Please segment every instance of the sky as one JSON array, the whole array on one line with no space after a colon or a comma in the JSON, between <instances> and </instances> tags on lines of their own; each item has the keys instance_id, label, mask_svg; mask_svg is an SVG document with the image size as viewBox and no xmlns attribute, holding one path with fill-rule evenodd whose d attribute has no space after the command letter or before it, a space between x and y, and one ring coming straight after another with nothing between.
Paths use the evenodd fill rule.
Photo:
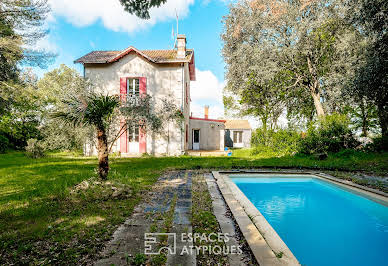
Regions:
<instances>
[{"instance_id":1,"label":"sky","mask_svg":"<svg viewBox=\"0 0 388 266\"><path fill-rule=\"evenodd\" d=\"M47 19L47 25L50 31L47 37L39 42L38 46L57 54L56 62L47 69L37 71L39 76L63 64L76 69L82 74L82 65L72 63L78 58L93 50L122 50L132 45L140 50L153 49L173 49L172 27L176 33L176 12L179 17L179 34L185 34L187 38L187 47L195 49L196 81L191 83L191 94L192 98L191 109L194 116L203 117L203 105L210 105L209 118L223 118L222 90L225 84L224 75L225 65L221 54L222 44L220 37L223 27L222 20L223 16L228 14L229 0L169 0L163 6L150 10L151 20L142 20L124 11L118 0L49 0L52 10Z\"/></svg>"}]
</instances>

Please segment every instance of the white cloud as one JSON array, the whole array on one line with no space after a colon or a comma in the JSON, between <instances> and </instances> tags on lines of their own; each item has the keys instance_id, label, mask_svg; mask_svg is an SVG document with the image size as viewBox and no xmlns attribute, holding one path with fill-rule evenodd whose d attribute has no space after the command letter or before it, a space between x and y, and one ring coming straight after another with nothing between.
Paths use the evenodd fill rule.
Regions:
<instances>
[{"instance_id":1,"label":"white cloud","mask_svg":"<svg viewBox=\"0 0 388 266\"><path fill-rule=\"evenodd\" d=\"M204 117L204 105L209 105L209 118L219 118L224 116L224 111L222 98L224 85L224 82L219 81L215 75L209 70L203 71L196 69L196 81L191 83L191 111L193 114L193 116L200 117Z\"/></svg>"},{"instance_id":2,"label":"white cloud","mask_svg":"<svg viewBox=\"0 0 388 266\"><path fill-rule=\"evenodd\" d=\"M191 97L193 101L207 100L208 101L218 101L222 102L223 89L225 84L217 79L217 78L210 70L202 71L196 68L196 81L191 83Z\"/></svg>"},{"instance_id":3,"label":"white cloud","mask_svg":"<svg viewBox=\"0 0 388 266\"><path fill-rule=\"evenodd\" d=\"M158 8L151 8L150 13L151 18L148 20L143 20L125 11L119 2L119 0L75 0L49 0L52 10L54 16L60 16L65 17L68 22L80 27L87 26L101 20L105 27L114 31L135 32L160 22L175 18L175 9L180 17L184 17L188 14L190 5L194 3L194 0L169 0ZM50 17L51 22L54 17Z\"/></svg>"}]
</instances>

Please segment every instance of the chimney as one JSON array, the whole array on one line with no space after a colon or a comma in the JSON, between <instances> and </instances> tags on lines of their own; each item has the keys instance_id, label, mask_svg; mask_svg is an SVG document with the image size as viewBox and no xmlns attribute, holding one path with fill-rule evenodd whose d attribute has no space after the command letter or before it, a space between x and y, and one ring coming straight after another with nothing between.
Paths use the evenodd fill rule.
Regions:
<instances>
[{"instance_id":1,"label":"chimney","mask_svg":"<svg viewBox=\"0 0 388 266\"><path fill-rule=\"evenodd\" d=\"M181 59L186 57L186 36L182 34L179 34L177 37L177 58L179 58Z\"/></svg>"},{"instance_id":2,"label":"chimney","mask_svg":"<svg viewBox=\"0 0 388 266\"><path fill-rule=\"evenodd\" d=\"M207 119L208 119L209 110L209 106L207 105L205 105L204 108L204 118Z\"/></svg>"}]
</instances>

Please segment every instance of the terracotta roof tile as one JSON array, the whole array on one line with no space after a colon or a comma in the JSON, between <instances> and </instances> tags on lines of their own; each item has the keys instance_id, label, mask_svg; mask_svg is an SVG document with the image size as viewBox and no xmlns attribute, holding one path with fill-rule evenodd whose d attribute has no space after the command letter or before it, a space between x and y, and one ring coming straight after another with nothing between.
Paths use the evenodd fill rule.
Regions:
<instances>
[{"instance_id":1,"label":"terracotta roof tile","mask_svg":"<svg viewBox=\"0 0 388 266\"><path fill-rule=\"evenodd\" d=\"M248 121L249 120L227 120L225 123L225 129L251 129L251 127Z\"/></svg>"},{"instance_id":2,"label":"terracotta roof tile","mask_svg":"<svg viewBox=\"0 0 388 266\"><path fill-rule=\"evenodd\" d=\"M187 49L186 53L186 57L181 59L180 58L176 58L177 54L177 50L143 50L139 52L147 57L152 61L156 63L161 63L178 62L189 61L193 54L193 49ZM91 52L80 58L75 61L75 63L94 63L98 64L103 63L101 64L107 63L115 58L128 49L128 48L122 51L95 51Z\"/></svg>"},{"instance_id":3,"label":"terracotta roof tile","mask_svg":"<svg viewBox=\"0 0 388 266\"><path fill-rule=\"evenodd\" d=\"M113 57L114 57L120 53L120 51L93 51L80 58L75 61L77 63L105 63L110 59Z\"/></svg>"}]
</instances>

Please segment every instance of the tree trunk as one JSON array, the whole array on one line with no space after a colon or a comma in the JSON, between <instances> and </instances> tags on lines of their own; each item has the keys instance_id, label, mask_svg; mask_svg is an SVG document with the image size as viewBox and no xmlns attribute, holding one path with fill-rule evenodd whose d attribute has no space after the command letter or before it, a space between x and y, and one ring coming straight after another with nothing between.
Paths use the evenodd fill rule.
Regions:
<instances>
[{"instance_id":1,"label":"tree trunk","mask_svg":"<svg viewBox=\"0 0 388 266\"><path fill-rule=\"evenodd\" d=\"M362 135L360 136L367 137L368 135L368 119L366 107L366 104L363 99L361 99L360 104L361 113L362 121Z\"/></svg>"},{"instance_id":2,"label":"tree trunk","mask_svg":"<svg viewBox=\"0 0 388 266\"><path fill-rule=\"evenodd\" d=\"M318 117L322 117L325 116L324 110L322 104L320 100L320 94L318 88L315 87L319 85L315 85L311 88L310 89L311 93L314 103L314 104Z\"/></svg>"},{"instance_id":3,"label":"tree trunk","mask_svg":"<svg viewBox=\"0 0 388 266\"><path fill-rule=\"evenodd\" d=\"M380 128L381 126L382 137L388 137L388 109L387 111L385 107L386 107L384 103L377 105L378 109L378 113Z\"/></svg>"},{"instance_id":4,"label":"tree trunk","mask_svg":"<svg viewBox=\"0 0 388 266\"><path fill-rule=\"evenodd\" d=\"M98 170L99 176L101 179L106 180L108 175L109 169L109 161L108 156L109 154L108 149L107 136L105 130L106 129L99 129L98 127L97 131L98 149L98 154L99 166Z\"/></svg>"},{"instance_id":5,"label":"tree trunk","mask_svg":"<svg viewBox=\"0 0 388 266\"><path fill-rule=\"evenodd\" d=\"M322 117L325 116L324 110L322 104L320 100L319 81L315 70L312 64L311 60L309 56L307 56L307 59L308 67L311 77L310 91L313 99L316 110L318 117Z\"/></svg>"}]
</instances>

